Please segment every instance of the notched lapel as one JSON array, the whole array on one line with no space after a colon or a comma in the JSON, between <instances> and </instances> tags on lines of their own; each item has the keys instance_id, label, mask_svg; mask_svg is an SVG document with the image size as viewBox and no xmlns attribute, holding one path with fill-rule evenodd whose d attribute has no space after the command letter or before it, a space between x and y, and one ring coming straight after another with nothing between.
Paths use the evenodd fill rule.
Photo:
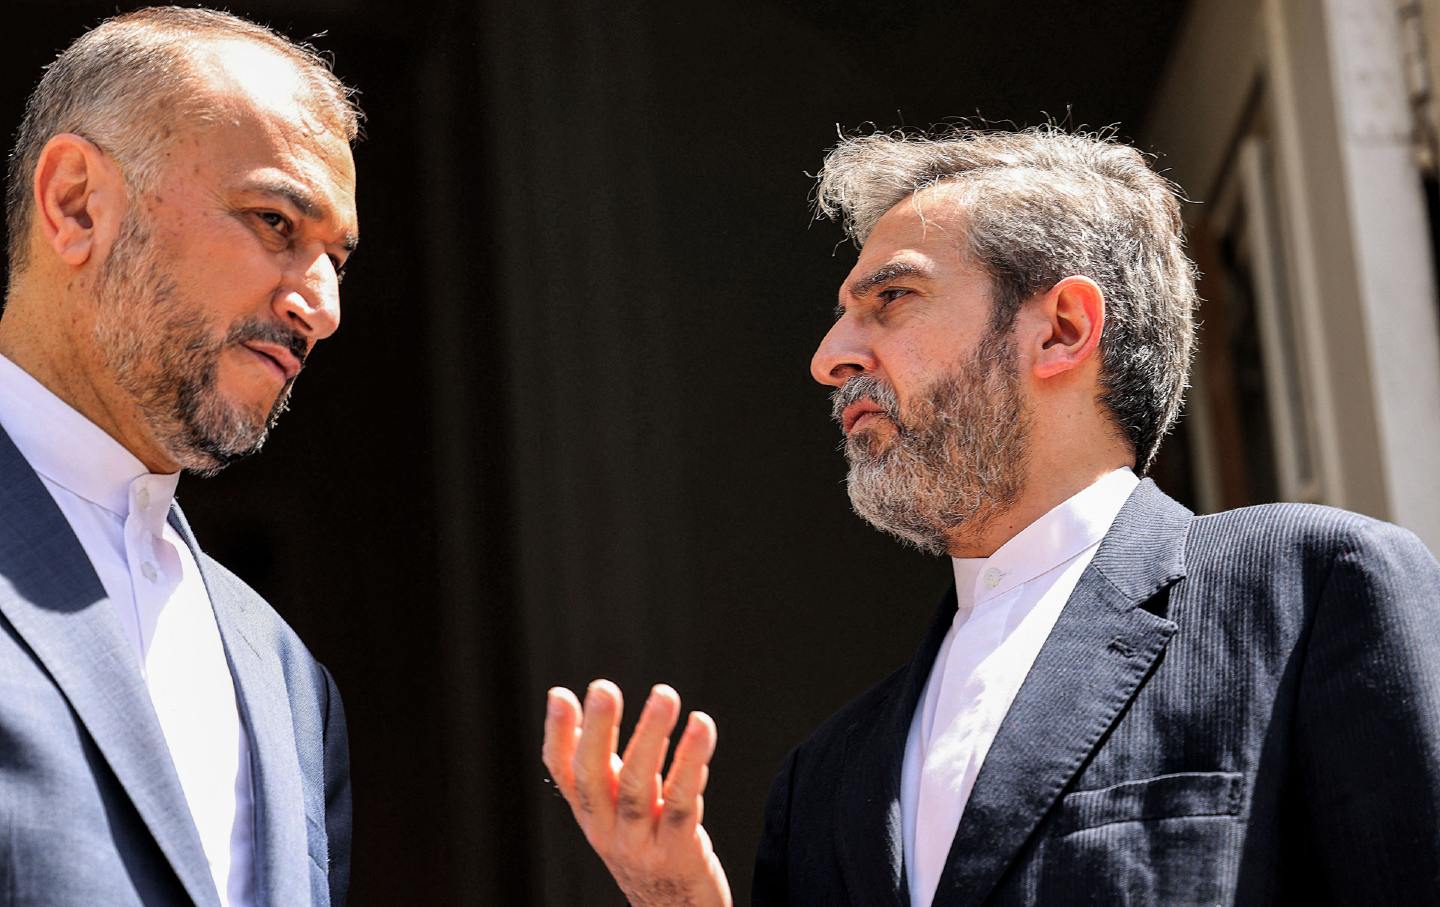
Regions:
<instances>
[{"instance_id":1,"label":"notched lapel","mask_svg":"<svg viewBox=\"0 0 1440 907\"><path fill-rule=\"evenodd\" d=\"M1140 607L1184 575L1184 546L1192 514L1144 480L1128 500L1072 594L1008 712L987 755L959 825L934 901L936 907L983 903L1040 822L1152 670L1177 627L1171 620Z\"/></svg>"},{"instance_id":2,"label":"notched lapel","mask_svg":"<svg viewBox=\"0 0 1440 907\"><path fill-rule=\"evenodd\" d=\"M915 658L903 669L902 677L869 721L859 720L847 729L843 753L842 782L837 795L836 831L846 887L852 903L888 907L908 907L909 901L904 874L903 835L901 804L901 778L905 748L911 720L943 638L953 620L957 605L953 589L945 596Z\"/></svg>"},{"instance_id":3,"label":"notched lapel","mask_svg":"<svg viewBox=\"0 0 1440 907\"><path fill-rule=\"evenodd\" d=\"M299 904L312 902L305 796L301 776L288 690L276 647L255 624L246 600L254 594L232 582L229 577L209 566L178 506L171 509L171 521L189 547L204 579L234 680L240 713L249 738L255 815L256 883L262 904Z\"/></svg>"},{"instance_id":4,"label":"notched lapel","mask_svg":"<svg viewBox=\"0 0 1440 907\"><path fill-rule=\"evenodd\" d=\"M50 674L108 764L190 896L199 905L219 907L207 861L136 658L86 553L42 482L0 430L0 610Z\"/></svg>"}]
</instances>

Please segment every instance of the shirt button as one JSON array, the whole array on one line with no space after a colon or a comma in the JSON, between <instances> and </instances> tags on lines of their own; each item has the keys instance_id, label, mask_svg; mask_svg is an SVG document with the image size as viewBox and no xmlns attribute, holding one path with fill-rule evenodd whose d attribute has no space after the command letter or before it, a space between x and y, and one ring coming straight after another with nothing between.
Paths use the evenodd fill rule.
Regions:
<instances>
[{"instance_id":1,"label":"shirt button","mask_svg":"<svg viewBox=\"0 0 1440 907\"><path fill-rule=\"evenodd\" d=\"M148 510L150 505L150 495L147 487L141 486L137 493L137 501L138 505L141 510Z\"/></svg>"},{"instance_id":2,"label":"shirt button","mask_svg":"<svg viewBox=\"0 0 1440 907\"><path fill-rule=\"evenodd\" d=\"M147 561L142 564L141 571L144 578L152 583L156 581L158 574L156 567L151 563Z\"/></svg>"},{"instance_id":3,"label":"shirt button","mask_svg":"<svg viewBox=\"0 0 1440 907\"><path fill-rule=\"evenodd\" d=\"M990 568L985 573L983 579L984 585L989 589L994 589L999 585L1004 575L1003 572L995 568Z\"/></svg>"}]
</instances>

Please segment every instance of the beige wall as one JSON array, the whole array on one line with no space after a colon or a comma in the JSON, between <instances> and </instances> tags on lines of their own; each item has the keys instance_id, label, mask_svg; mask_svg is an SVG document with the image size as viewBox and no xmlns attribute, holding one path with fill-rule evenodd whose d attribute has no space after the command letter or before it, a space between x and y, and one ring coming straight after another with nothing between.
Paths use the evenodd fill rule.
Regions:
<instances>
[{"instance_id":1,"label":"beige wall","mask_svg":"<svg viewBox=\"0 0 1440 907\"><path fill-rule=\"evenodd\" d=\"M1205 218L1210 196L1227 177L1242 126L1254 104L1265 105L1274 157L1291 314L1302 356L1296 368L1314 409L1320 500L1398 522L1417 532L1435 550L1440 550L1440 496L1435 490L1440 453L1440 341L1428 219L1414 154L1397 6L1390 0L1196 0L1149 114L1144 141L1197 203L1187 211L1193 222Z\"/></svg>"}]
</instances>

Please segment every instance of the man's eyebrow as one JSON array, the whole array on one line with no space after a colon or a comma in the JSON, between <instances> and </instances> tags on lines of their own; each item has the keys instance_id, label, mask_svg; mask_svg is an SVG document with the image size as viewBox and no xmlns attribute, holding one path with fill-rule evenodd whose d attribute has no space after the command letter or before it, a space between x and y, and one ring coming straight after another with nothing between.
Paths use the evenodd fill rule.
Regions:
<instances>
[{"instance_id":1,"label":"man's eyebrow","mask_svg":"<svg viewBox=\"0 0 1440 907\"><path fill-rule=\"evenodd\" d=\"M306 218L312 220L323 220L329 213L329 208L322 200L302 187L288 181L280 180L265 180L249 186L253 191L279 197L286 200ZM352 253L359 244L359 236L353 232L347 232L339 244L348 253Z\"/></svg>"},{"instance_id":2,"label":"man's eyebrow","mask_svg":"<svg viewBox=\"0 0 1440 907\"><path fill-rule=\"evenodd\" d=\"M906 262L892 262L880 268L851 284L848 288L848 295L857 299L866 296L878 286L897 279L910 278L927 279L931 277L931 272L923 266Z\"/></svg>"},{"instance_id":3,"label":"man's eyebrow","mask_svg":"<svg viewBox=\"0 0 1440 907\"><path fill-rule=\"evenodd\" d=\"M932 275L929 269L919 265L901 261L887 264L851 284L845 288L845 294L854 299L864 298L877 287L893 280L907 278L929 279ZM837 320L845 315L845 304L842 300L835 308L834 315Z\"/></svg>"}]
</instances>

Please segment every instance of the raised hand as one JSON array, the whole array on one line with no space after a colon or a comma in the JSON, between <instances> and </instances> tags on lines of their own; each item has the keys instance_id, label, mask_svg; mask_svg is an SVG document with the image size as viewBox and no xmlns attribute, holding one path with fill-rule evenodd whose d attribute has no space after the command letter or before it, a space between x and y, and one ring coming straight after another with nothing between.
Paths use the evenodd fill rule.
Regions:
<instances>
[{"instance_id":1,"label":"raised hand","mask_svg":"<svg viewBox=\"0 0 1440 907\"><path fill-rule=\"evenodd\" d=\"M730 907L732 900L724 870L702 825L704 791L717 736L714 722L705 713L691 712L675 751L670 770L662 783L661 774L670 736L680 713L679 695L665 684L653 687L622 758L616 754L623 701L619 688L607 680L595 680L588 689L583 710L571 690L556 687L548 692L542 759L589 842L610 871L633 907Z\"/></svg>"}]
</instances>

